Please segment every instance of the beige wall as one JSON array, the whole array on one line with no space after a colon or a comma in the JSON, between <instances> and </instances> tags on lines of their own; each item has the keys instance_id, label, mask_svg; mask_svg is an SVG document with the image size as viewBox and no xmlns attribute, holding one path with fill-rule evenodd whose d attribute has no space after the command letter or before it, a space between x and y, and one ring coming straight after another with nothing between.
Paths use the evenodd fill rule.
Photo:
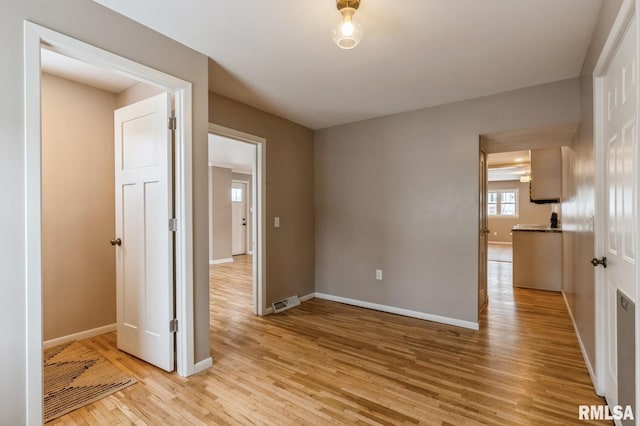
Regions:
<instances>
[{"instance_id":1,"label":"beige wall","mask_svg":"<svg viewBox=\"0 0 640 426\"><path fill-rule=\"evenodd\" d=\"M212 208L211 212L212 218L212 251L211 260L219 260L232 258L232 205L230 196L232 183L232 170L227 168L217 167L211 167L211 182Z\"/></svg>"},{"instance_id":2,"label":"beige wall","mask_svg":"<svg viewBox=\"0 0 640 426\"><path fill-rule=\"evenodd\" d=\"M314 292L314 219L313 132L309 129L273 115L210 92L209 97L209 121L213 123L265 138L266 142L266 197L265 204L267 221L265 225L266 237L266 302L268 306L274 301L296 294L301 296ZM280 217L280 228L274 228L273 223L276 216Z\"/></svg>"},{"instance_id":3,"label":"beige wall","mask_svg":"<svg viewBox=\"0 0 640 426\"><path fill-rule=\"evenodd\" d=\"M116 100L117 108L121 108L139 101L147 99L165 92L165 90L151 85L140 82L135 84L127 89L118 94Z\"/></svg>"},{"instance_id":4,"label":"beige wall","mask_svg":"<svg viewBox=\"0 0 640 426\"><path fill-rule=\"evenodd\" d=\"M24 22L28 20L132 60L191 82L193 86L193 128L194 240L195 362L209 357L208 265L207 182L207 121L208 61L207 57L93 2L82 0L25 0L4 4L0 20L0 50L3 56L3 65L0 70L2 93L0 100L0 134L2 142L2 154L0 158L0 185L2 189L2 204L9 207L0 209L0 221L3 225L2 243L0 247L0 293L0 323L10 324L3 336L3 345L12 350L0 352L0 395L0 411L4 424L25 424L27 400L26 341L27 331L26 310L27 302L25 203L25 177ZM39 347L30 347L30 351L39 351ZM35 394L34 401L41 397Z\"/></svg>"},{"instance_id":5,"label":"beige wall","mask_svg":"<svg viewBox=\"0 0 640 426\"><path fill-rule=\"evenodd\" d=\"M323 293L473 322L477 321L478 253L478 165L479 135L577 121L580 113L578 79L572 79L447 105L394 115L317 131L315 139L316 291ZM383 269L384 281L375 281L376 268Z\"/></svg>"},{"instance_id":6,"label":"beige wall","mask_svg":"<svg viewBox=\"0 0 640 426\"><path fill-rule=\"evenodd\" d=\"M488 228L490 229L489 242L511 242L511 228L517 224L550 224L551 204L537 204L529 202L529 184L518 181L497 181L488 183L488 190L503 189L519 189L518 210L519 216L516 218L488 218Z\"/></svg>"},{"instance_id":7,"label":"beige wall","mask_svg":"<svg viewBox=\"0 0 640 426\"><path fill-rule=\"evenodd\" d=\"M592 224L595 205L594 155L593 116L593 90L592 73L608 34L622 2L618 0L608 0L603 3L593 36L583 66L580 79L581 99L581 122L571 147L563 149L563 289L574 318L592 368L595 367L595 316L594 269L589 262L594 256L594 238Z\"/></svg>"},{"instance_id":8,"label":"beige wall","mask_svg":"<svg viewBox=\"0 0 640 426\"><path fill-rule=\"evenodd\" d=\"M115 236L114 185L114 137L113 112L117 101L114 94L48 74L42 74L42 222L43 315L44 341L112 324L116 322L115 271L115 251L108 242Z\"/></svg>"}]
</instances>

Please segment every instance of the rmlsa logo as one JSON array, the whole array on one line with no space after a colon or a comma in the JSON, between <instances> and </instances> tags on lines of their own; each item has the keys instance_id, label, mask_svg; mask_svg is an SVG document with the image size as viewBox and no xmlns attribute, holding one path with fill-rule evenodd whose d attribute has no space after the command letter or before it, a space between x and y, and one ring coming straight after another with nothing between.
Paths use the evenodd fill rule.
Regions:
<instances>
[{"instance_id":1,"label":"rmlsa logo","mask_svg":"<svg viewBox=\"0 0 640 426\"><path fill-rule=\"evenodd\" d=\"M579 420L634 420L633 410L630 405L624 406L614 406L610 407L606 405L579 405Z\"/></svg>"}]
</instances>

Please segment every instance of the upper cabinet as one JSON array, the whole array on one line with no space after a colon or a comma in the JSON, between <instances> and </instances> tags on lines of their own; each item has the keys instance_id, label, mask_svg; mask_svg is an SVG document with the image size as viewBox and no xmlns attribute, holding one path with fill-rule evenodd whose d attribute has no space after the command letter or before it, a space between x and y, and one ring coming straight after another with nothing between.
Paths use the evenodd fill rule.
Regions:
<instances>
[{"instance_id":1,"label":"upper cabinet","mask_svg":"<svg viewBox=\"0 0 640 426\"><path fill-rule=\"evenodd\" d=\"M548 148L550 149L531 150L531 167L530 198L533 203L556 203L560 201L562 188L562 157L560 148Z\"/></svg>"}]
</instances>

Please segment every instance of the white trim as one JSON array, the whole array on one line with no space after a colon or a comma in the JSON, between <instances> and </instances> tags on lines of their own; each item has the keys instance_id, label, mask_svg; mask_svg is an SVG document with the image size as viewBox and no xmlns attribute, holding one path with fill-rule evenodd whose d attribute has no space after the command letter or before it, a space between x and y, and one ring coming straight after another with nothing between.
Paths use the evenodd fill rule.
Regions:
<instances>
[{"instance_id":1,"label":"white trim","mask_svg":"<svg viewBox=\"0 0 640 426\"><path fill-rule=\"evenodd\" d=\"M479 330L479 323L431 314L395 307L374 303L316 292L314 297L321 299L347 304L359 307L371 309L394 314L430 321L470 329L475 330Z\"/></svg>"},{"instance_id":2,"label":"white trim","mask_svg":"<svg viewBox=\"0 0 640 426\"><path fill-rule=\"evenodd\" d=\"M561 291L562 295L574 329L579 345L584 360L594 388L595 389L596 380L596 376L589 357L587 353L580 334L575 320L566 296L565 292Z\"/></svg>"},{"instance_id":3,"label":"white trim","mask_svg":"<svg viewBox=\"0 0 640 426\"><path fill-rule=\"evenodd\" d=\"M209 263L210 265L214 265L228 263L234 262L234 259L232 258L222 258L224 259L210 260Z\"/></svg>"},{"instance_id":4,"label":"white trim","mask_svg":"<svg viewBox=\"0 0 640 426\"><path fill-rule=\"evenodd\" d=\"M264 227L266 223L266 209L264 204L266 200L266 139L261 137L209 122L208 132L217 135L250 143L256 145L256 166L255 173L252 173L252 198L254 202L254 212L252 216L252 236L255 243L250 246L256 254L253 258L253 313L260 316L268 315L266 301L266 232Z\"/></svg>"},{"instance_id":5,"label":"white trim","mask_svg":"<svg viewBox=\"0 0 640 426\"><path fill-rule=\"evenodd\" d=\"M195 364L193 374L196 374L206 370L211 367L213 366L213 361L211 357L210 357L198 362Z\"/></svg>"},{"instance_id":6,"label":"white trim","mask_svg":"<svg viewBox=\"0 0 640 426\"><path fill-rule=\"evenodd\" d=\"M602 80L631 21L637 15L636 0L624 0L603 47L593 72L593 89L594 99L593 103L594 125L595 194L595 206L593 219L594 247L594 253L597 258L605 253L606 230L603 221L605 210L605 189L604 185L605 167L604 161L605 155L604 128L604 110L602 106L604 102L603 85ZM606 300L604 286L604 268L595 268L594 310L595 348L595 389L597 394L604 395L606 365L605 364L606 345L605 332L605 320ZM636 367L636 376L640 374L640 370ZM640 356L637 349L636 354ZM640 344L637 340L636 345Z\"/></svg>"},{"instance_id":7,"label":"white trim","mask_svg":"<svg viewBox=\"0 0 640 426\"><path fill-rule=\"evenodd\" d=\"M309 293L309 294L299 297L300 302L305 302L314 298L315 298L315 293Z\"/></svg>"},{"instance_id":8,"label":"white trim","mask_svg":"<svg viewBox=\"0 0 640 426\"><path fill-rule=\"evenodd\" d=\"M512 245L512 242L508 242L494 241L488 240L488 244L503 245Z\"/></svg>"},{"instance_id":9,"label":"white trim","mask_svg":"<svg viewBox=\"0 0 640 426\"><path fill-rule=\"evenodd\" d=\"M249 255L253 255L253 251L248 251L247 254Z\"/></svg>"},{"instance_id":10,"label":"white trim","mask_svg":"<svg viewBox=\"0 0 640 426\"><path fill-rule=\"evenodd\" d=\"M176 370L179 375L188 376L193 373L194 365L193 287L192 172L192 83L174 77L33 23L24 21L25 170L25 214L26 232L25 236L26 276L26 352L26 412L28 424L42 424L42 328L41 213L41 117L40 54L41 44L45 43L55 51L90 64L109 69L146 83L172 92L175 102L175 111L178 127L175 136L175 180L176 190L174 202L178 224L175 247L176 263L176 318L184 325L176 335Z\"/></svg>"},{"instance_id":11,"label":"white trim","mask_svg":"<svg viewBox=\"0 0 640 426\"><path fill-rule=\"evenodd\" d=\"M104 326L60 337L48 340L43 342L43 348L45 349L73 341L85 339L116 331L118 325L114 323Z\"/></svg>"}]
</instances>

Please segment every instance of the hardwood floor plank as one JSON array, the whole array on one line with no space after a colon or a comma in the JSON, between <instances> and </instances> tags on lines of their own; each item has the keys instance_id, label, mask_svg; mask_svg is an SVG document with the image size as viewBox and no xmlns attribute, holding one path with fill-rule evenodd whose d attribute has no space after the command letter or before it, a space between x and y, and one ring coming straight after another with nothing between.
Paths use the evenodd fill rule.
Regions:
<instances>
[{"instance_id":1,"label":"hardwood floor plank","mask_svg":"<svg viewBox=\"0 0 640 426\"><path fill-rule=\"evenodd\" d=\"M314 299L281 314L260 318L252 315L251 257L240 256L232 263L210 267L210 303L212 368L187 379L166 373L115 349L115 332L82 341L137 379L139 383L56 420L51 424L172 424L277 425L362 424L399 425L404 424L449 425L599 424L578 420L578 404L604 404L594 392L562 298L558 293L512 288L510 262L489 262L489 305L480 318L480 332Z\"/></svg>"}]
</instances>

